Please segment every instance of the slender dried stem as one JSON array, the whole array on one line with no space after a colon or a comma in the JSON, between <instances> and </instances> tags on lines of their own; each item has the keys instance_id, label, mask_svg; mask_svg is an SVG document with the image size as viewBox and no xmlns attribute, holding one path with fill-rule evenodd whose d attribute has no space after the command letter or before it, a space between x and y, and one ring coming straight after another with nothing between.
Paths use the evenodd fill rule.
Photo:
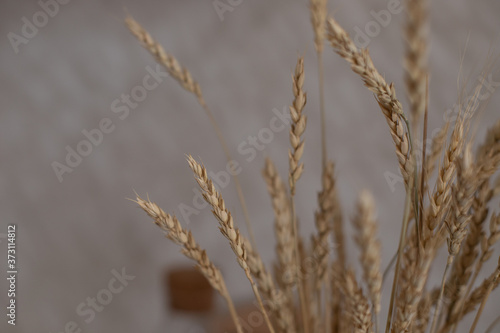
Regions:
<instances>
[{"instance_id":1,"label":"slender dried stem","mask_svg":"<svg viewBox=\"0 0 500 333\"><path fill-rule=\"evenodd\" d=\"M395 271L391 293L390 300L389 310L387 320L386 329L386 333L390 331L394 306L394 302L396 295L396 291L399 275L401 264L401 260L405 243L406 236L410 213L412 203L411 196L413 184L413 178L410 178L410 181L408 189L406 193L404 213L403 214L403 219L398 249L398 254L397 258Z\"/></svg>"},{"instance_id":2,"label":"slender dried stem","mask_svg":"<svg viewBox=\"0 0 500 333\"><path fill-rule=\"evenodd\" d=\"M442 306L443 297L447 274L450 267L453 262L454 256L448 256L448 257L444 272L443 273L440 291L439 296L437 303L436 308L434 312L430 333L432 333L436 331L438 321L437 320L439 314Z\"/></svg>"},{"instance_id":3,"label":"slender dried stem","mask_svg":"<svg viewBox=\"0 0 500 333\"><path fill-rule=\"evenodd\" d=\"M304 149L304 143L302 136L305 130L307 120L305 116L302 112L307 100L306 94L303 90L304 77L304 61L302 57L299 57L293 76L293 88L294 100L290 109L292 121L289 138L292 148L289 152L289 182L291 197L291 211L295 244L296 278L298 279L300 275L300 262L298 229L294 198L296 189L296 183L302 174L304 166L301 159ZM308 302L306 301L304 281L297 281L304 328L304 333L309 333L308 310Z\"/></svg>"}]
</instances>

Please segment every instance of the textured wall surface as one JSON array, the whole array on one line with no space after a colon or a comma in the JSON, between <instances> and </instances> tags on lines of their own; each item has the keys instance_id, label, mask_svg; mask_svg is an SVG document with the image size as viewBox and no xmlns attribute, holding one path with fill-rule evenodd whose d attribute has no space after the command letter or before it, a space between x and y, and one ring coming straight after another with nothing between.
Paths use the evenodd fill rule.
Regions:
<instances>
[{"instance_id":1,"label":"textured wall surface","mask_svg":"<svg viewBox=\"0 0 500 333\"><path fill-rule=\"evenodd\" d=\"M298 54L305 57L308 127L305 136L305 172L297 188L297 205L303 234L313 232L313 218L319 186L320 149L316 62L306 1L243 1L220 18L210 1L73 1L61 6L37 32L24 28L29 37L14 49L8 37L10 32L21 35L25 17L30 23L42 8L37 1L4 0L0 4L0 76L2 109L0 113L0 186L2 190L0 233L6 233L8 223L18 224L18 325L13 327L0 320L1 332L63 332L67 323L73 321L85 332L195 332L193 324L166 311L162 275L166 267L188 263L174 244L164 239L148 217L126 198L132 198L135 190L160 204L167 211L179 214L179 204L191 205L196 184L184 158L185 152L201 158L210 171L224 170L226 163L214 132L196 101L170 78L159 77L161 83L126 111L121 97L142 85L146 75L156 67L152 58L128 32L122 20L127 10L194 74L242 169L241 178L261 252L267 262L274 260L273 211L260 173L266 156L274 158L283 176L287 173L288 130L279 131L253 158L250 152L239 153L238 145L248 149L251 138L270 125L274 109L281 110L292 102L291 75ZM343 60L325 46L325 77L329 155L334 159L346 221L352 216L357 192L366 187L376 195L385 267L397 247L404 196L402 182L389 187L385 175L398 172L393 144L385 121L373 98ZM500 2L495 0L432 1L431 79L429 130L441 127L445 110L454 106L462 56L462 74L473 84L487 62L490 49L496 55L500 25ZM208 208L190 216L189 221L183 220L224 272L231 293L238 303L251 298L251 291ZM405 14L394 15L369 44L375 64L387 79L395 82L399 96L406 108L402 62L404 50L401 26ZM387 0L330 2L329 9L351 35L375 19L369 11L387 9ZM93 318L76 314L79 304L98 294L123 267L134 279ZM108 131L97 146L58 181L52 162L66 163L67 146L74 150L85 137L82 131L98 128L103 122ZM482 138L485 128L498 118L499 93L494 93L478 121L478 138ZM242 215L232 183L222 191L231 209L244 230ZM498 313L498 307L487 307L478 331L482 331ZM435 266L430 281L438 285L443 266ZM357 263L357 248L349 241L349 260ZM490 298L490 306L498 301L498 292ZM385 284L385 309L390 286ZM494 73L492 79L500 83L500 73ZM470 316L462 331L468 331ZM1 239L2 254L6 241ZM5 268L5 255L0 260Z\"/></svg>"}]
</instances>

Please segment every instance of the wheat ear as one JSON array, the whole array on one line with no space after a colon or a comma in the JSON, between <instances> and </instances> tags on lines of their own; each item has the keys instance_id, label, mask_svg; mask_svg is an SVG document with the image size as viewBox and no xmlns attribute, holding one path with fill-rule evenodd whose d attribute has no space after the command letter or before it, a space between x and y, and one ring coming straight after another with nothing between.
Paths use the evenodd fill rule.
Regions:
<instances>
[{"instance_id":1,"label":"wheat ear","mask_svg":"<svg viewBox=\"0 0 500 333\"><path fill-rule=\"evenodd\" d=\"M432 232L442 221L445 214L450 203L451 195L451 184L454 178L456 170L456 161L462 150L463 145L464 123L463 119L458 119L453 130L450 141L445 152L442 163L439 169L436 184L436 188L430 198L430 210L426 215L426 227L431 233L427 238L432 237Z\"/></svg>"},{"instance_id":2,"label":"wheat ear","mask_svg":"<svg viewBox=\"0 0 500 333\"><path fill-rule=\"evenodd\" d=\"M450 231L449 246L457 248L453 252L459 254L460 245L466 233L465 227L469 226L469 233L467 237L463 248L453 268L452 274L450 278L449 296L451 300L448 312L448 316L457 310L466 288L465 287L471 275L473 268L473 264L477 256L476 246L479 241L480 235L480 228L471 212L471 208L474 204L476 198L474 194L478 192L478 186L482 183L478 181L476 172L473 168L471 161L471 157L470 144L464 152L464 157L459 160L457 171L457 182L452 189L453 204L452 206L453 212L451 215L453 223L447 225ZM454 243L451 238L455 238Z\"/></svg>"},{"instance_id":3,"label":"wheat ear","mask_svg":"<svg viewBox=\"0 0 500 333\"><path fill-rule=\"evenodd\" d=\"M319 208L315 215L315 219L317 234L312 238L313 252L315 254L318 265L316 275L316 281L315 288L320 289L322 284L325 280L327 275L328 267L329 251L328 240L332 229L331 222L334 216L336 207L335 200L336 199L334 173L334 164L329 162L326 169L324 169L322 176L322 190L318 194L318 200Z\"/></svg>"},{"instance_id":4,"label":"wheat ear","mask_svg":"<svg viewBox=\"0 0 500 333\"><path fill-rule=\"evenodd\" d=\"M317 303L318 313L321 308L321 299L324 298L324 305L328 304L330 295L329 288L329 260L330 256L329 242L329 238L331 234L333 217L334 217L336 205L336 197L334 173L334 166L333 162L328 162L322 173L322 190L318 194L318 199L319 209L315 214L315 219L317 234L312 237L313 254L315 255L317 262L316 274L314 283L314 287L317 292ZM330 317L330 309L326 307L325 310L324 320L325 330L330 331L331 320ZM321 289L324 284L325 289L322 297Z\"/></svg>"},{"instance_id":5,"label":"wheat ear","mask_svg":"<svg viewBox=\"0 0 500 333\"><path fill-rule=\"evenodd\" d=\"M294 73L292 76L293 84L292 83L294 100L291 106L289 107L292 121L289 137L292 148L289 152L289 182L291 197L291 211L295 245L295 267L296 269L295 278L299 279L300 273L300 265L299 242L297 219L295 209L295 202L294 198L296 189L296 184L303 171L304 165L300 160L304 150L304 143L302 136L306 128L307 118L302 113L307 100L307 96L303 89L304 79L305 79L304 70L304 60L299 56ZM299 294L302 317L303 317L304 332L309 333L308 310L308 303L305 296L305 289L303 281L297 281Z\"/></svg>"},{"instance_id":6,"label":"wheat ear","mask_svg":"<svg viewBox=\"0 0 500 333\"><path fill-rule=\"evenodd\" d=\"M259 254L251 247L250 243L243 238L243 241L248 254L247 259L248 265L251 273L255 278L260 292L266 302L270 306L270 310L274 317L280 332L295 333L296 329L294 325L294 318L291 309L287 307L288 299L286 295L275 287L272 277L267 270Z\"/></svg>"},{"instance_id":7,"label":"wheat ear","mask_svg":"<svg viewBox=\"0 0 500 333\"><path fill-rule=\"evenodd\" d=\"M480 185L473 198L471 219L469 223L469 232L466 238L461 252L458 258L455 262L454 268L451 279L449 291L451 302L448 312L448 317L454 315L463 308L463 303L468 295L473 286L481 267L480 261L475 265L476 260L479 255L479 246L483 237L483 233L482 226L488 215L487 203L492 199L492 192L487 181Z\"/></svg>"},{"instance_id":8,"label":"wheat ear","mask_svg":"<svg viewBox=\"0 0 500 333\"><path fill-rule=\"evenodd\" d=\"M328 32L327 37L333 47L340 56L350 63L352 70L361 77L367 88L375 94L377 100L390 128L393 140L396 146L396 152L400 168L402 174L406 185L408 184L413 172L413 165L410 152L411 148L410 136L403 126L403 122L408 123L401 104L396 96L395 89L393 84L388 84L375 67L369 54L368 50L364 49L359 50L347 33L333 18L329 18L327 26Z\"/></svg>"},{"instance_id":9,"label":"wheat ear","mask_svg":"<svg viewBox=\"0 0 500 333\"><path fill-rule=\"evenodd\" d=\"M295 281L294 275L296 271L294 257L294 238L290 202L285 185L278 173L277 169L271 159L267 158L265 162L265 166L262 172L264 178L266 182L268 191L271 198L275 219L274 223L277 243L276 250L278 258L280 276L277 278L286 289L290 289L293 285Z\"/></svg>"},{"instance_id":10,"label":"wheat ear","mask_svg":"<svg viewBox=\"0 0 500 333\"><path fill-rule=\"evenodd\" d=\"M382 280L380 261L381 253L379 240L377 238L377 223L375 213L375 205L373 197L366 189L360 193L357 205L357 212L353 220L353 224L356 230L355 240L361 251L360 259L363 270L363 278L368 288L368 294L372 304L375 321L375 330L378 331L377 318L380 311Z\"/></svg>"},{"instance_id":11,"label":"wheat ear","mask_svg":"<svg viewBox=\"0 0 500 333\"><path fill-rule=\"evenodd\" d=\"M344 295L346 300L346 314L351 320L349 329L356 333L369 333L373 332L372 327L370 306L365 296L363 295L362 288L358 286L355 276L352 270L348 269L344 272L335 272L336 276L335 278L337 285ZM341 274L344 276L337 276Z\"/></svg>"},{"instance_id":12,"label":"wheat ear","mask_svg":"<svg viewBox=\"0 0 500 333\"><path fill-rule=\"evenodd\" d=\"M407 18L404 30L406 41L405 70L406 70L405 81L410 103L410 111L413 128L413 133L417 133L418 123L424 113L426 101L426 82L428 74L427 61L427 52L428 44L427 29L428 19L427 0L407 0L405 2L407 9Z\"/></svg>"},{"instance_id":13,"label":"wheat ear","mask_svg":"<svg viewBox=\"0 0 500 333\"><path fill-rule=\"evenodd\" d=\"M214 184L208 177L207 172L205 167L194 160L193 156L187 156L188 163L195 175L196 180L202 190L202 194L206 202L211 205L213 214L219 222L219 228L222 234L227 238L239 264L241 266L250 282L255 295L265 319L267 325L271 333L274 333L274 329L270 321L266 310L263 305L261 295L255 282L252 277L248 261L248 254L244 239L240 234L239 230L235 225L233 218L229 210L226 208L225 203L221 195L215 188Z\"/></svg>"},{"instance_id":14,"label":"wheat ear","mask_svg":"<svg viewBox=\"0 0 500 333\"><path fill-rule=\"evenodd\" d=\"M417 325L418 313L419 307L422 301L424 290L428 275L432 262L433 254L432 247L424 248L418 248L416 236L416 227L414 227L407 237L407 247L403 254L403 265L399 281L399 289L396 314L394 320L393 327L391 332L396 332L400 333L407 332L413 325Z\"/></svg>"},{"instance_id":15,"label":"wheat ear","mask_svg":"<svg viewBox=\"0 0 500 333\"><path fill-rule=\"evenodd\" d=\"M482 302L487 295L496 288L497 288L500 283L500 263L496 267L495 271L470 293L470 295L464 303L462 311L450 317L439 331L439 333L445 333L447 332L466 315L470 312L474 310L476 306Z\"/></svg>"},{"instance_id":16,"label":"wheat ear","mask_svg":"<svg viewBox=\"0 0 500 333\"><path fill-rule=\"evenodd\" d=\"M204 99L199 84L193 78L189 70L181 66L175 57L165 51L161 44L154 40L150 34L136 21L129 15L125 21L132 34L143 44L144 48L150 52L158 63L165 67L168 73L185 89L195 95L199 103L204 110L215 132L222 147L228 163L232 163L233 159L225 139L212 113ZM247 230L254 247L256 246L253 230L251 225L250 218L241 186L237 175L233 174L232 176L235 182L238 197L243 213Z\"/></svg>"},{"instance_id":17,"label":"wheat ear","mask_svg":"<svg viewBox=\"0 0 500 333\"><path fill-rule=\"evenodd\" d=\"M486 236L482 231L479 236L479 239L481 254L474 267L474 273L469 284L469 287L465 294L466 297L468 295L484 264L490 259L493 254L493 247L500 239L500 214L493 214L490 218L489 229L489 236Z\"/></svg>"},{"instance_id":18,"label":"wheat ear","mask_svg":"<svg viewBox=\"0 0 500 333\"><path fill-rule=\"evenodd\" d=\"M183 228L175 216L167 214L156 204L148 200L147 201L137 196L136 201L143 210L154 220L155 224L165 232L167 237L182 247L182 253L187 257L197 262L197 267L200 271L207 279L212 287L219 292L226 301L228 305L230 312L238 333L243 333L234 305L227 289L225 282L219 269L211 262L206 253L198 244L195 240L190 231Z\"/></svg>"},{"instance_id":19,"label":"wheat ear","mask_svg":"<svg viewBox=\"0 0 500 333\"><path fill-rule=\"evenodd\" d=\"M290 169L289 178L289 184L292 197L295 195L296 184L303 171L304 165L300 160L304 150L304 141L302 140L302 136L305 130L307 121L306 116L302 114L307 98L307 96L303 89L304 79L305 79L304 70L304 61L302 57L299 57L293 76L292 74L294 100L291 107L289 107L292 120L291 128L289 137L292 148L289 152L289 165Z\"/></svg>"}]
</instances>

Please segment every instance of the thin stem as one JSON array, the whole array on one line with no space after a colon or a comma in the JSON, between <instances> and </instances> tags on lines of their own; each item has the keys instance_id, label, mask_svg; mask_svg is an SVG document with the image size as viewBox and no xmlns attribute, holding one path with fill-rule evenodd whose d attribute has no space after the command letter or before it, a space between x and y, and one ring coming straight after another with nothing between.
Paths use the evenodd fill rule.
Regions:
<instances>
[{"instance_id":1,"label":"thin stem","mask_svg":"<svg viewBox=\"0 0 500 333\"><path fill-rule=\"evenodd\" d=\"M323 68L322 51L317 51L318 80L319 84L319 92L320 114L321 141L322 157L322 163L323 173L327 169L328 159L327 153L326 132L326 119L324 97L324 77ZM330 324L330 318L329 311L325 310L325 332L330 332L328 331ZM325 288L324 298L325 300L325 309L327 304L327 297L329 293L327 289L328 282L324 282ZM321 313L321 293L318 293L318 314ZM328 276L328 269L327 267L324 281L329 281Z\"/></svg>"},{"instance_id":2,"label":"thin stem","mask_svg":"<svg viewBox=\"0 0 500 333\"><path fill-rule=\"evenodd\" d=\"M474 332L480 317L483 311L487 301L495 285L498 275L493 280L489 286L483 299L476 315L473 323L469 332L469 333L473 333Z\"/></svg>"},{"instance_id":3,"label":"thin stem","mask_svg":"<svg viewBox=\"0 0 500 333\"><path fill-rule=\"evenodd\" d=\"M255 295L260 308L261 308L261 311L264 316L265 321L269 329L270 333L275 333L275 331L265 309L259 292L257 286L255 282L248 271L247 270L246 274L251 284L253 291Z\"/></svg>"},{"instance_id":4,"label":"thin stem","mask_svg":"<svg viewBox=\"0 0 500 333\"><path fill-rule=\"evenodd\" d=\"M387 320L386 329L386 333L389 332L391 327L393 310L396 293L396 288L399 276L401 259L403 251L405 244L407 228L409 220L411 205L411 189L413 185L413 178L410 178L409 188L406 193L404 213L399 243L396 267L392 288L390 300L389 310Z\"/></svg>"},{"instance_id":5,"label":"thin stem","mask_svg":"<svg viewBox=\"0 0 500 333\"><path fill-rule=\"evenodd\" d=\"M227 287L224 281L223 280L222 285L223 295L228 305L229 311L233 321L236 327L237 333L243 333L243 331L233 302L231 298L227 289Z\"/></svg>"},{"instance_id":6,"label":"thin stem","mask_svg":"<svg viewBox=\"0 0 500 333\"><path fill-rule=\"evenodd\" d=\"M436 304L436 308L433 317L430 333L436 332L435 331L437 327L437 319L441 309L442 302L446 280L447 273L452 263L453 263L454 257L453 255L449 255L445 269L443 273L440 292L439 297Z\"/></svg>"},{"instance_id":7,"label":"thin stem","mask_svg":"<svg viewBox=\"0 0 500 333\"><path fill-rule=\"evenodd\" d=\"M421 178L419 198L420 203L419 220L417 220L417 225L419 225L421 232L423 225L423 205L424 197L423 193L425 188L425 176L426 172L425 168L426 160L427 138L428 122L428 113L429 91L429 78L427 74L426 79L426 100L424 116L423 139L422 159L421 166L421 172L420 176Z\"/></svg>"},{"instance_id":8,"label":"thin stem","mask_svg":"<svg viewBox=\"0 0 500 333\"><path fill-rule=\"evenodd\" d=\"M302 282L299 278L301 274L300 273L300 268L301 268L300 264L299 243L297 222L295 208L295 203L294 196L292 193L291 200L291 206L293 227L295 244L295 248L296 270L295 278L297 279L296 283L298 288L300 303L302 317L303 319L304 333L309 333L309 324L308 320L309 318L307 308L307 303L303 286Z\"/></svg>"},{"instance_id":9,"label":"thin stem","mask_svg":"<svg viewBox=\"0 0 500 333\"><path fill-rule=\"evenodd\" d=\"M391 260L384 271L382 279L382 282L383 284L387 277L387 276L392 268L394 264L395 263L398 256L399 250L393 255L393 256Z\"/></svg>"},{"instance_id":10,"label":"thin stem","mask_svg":"<svg viewBox=\"0 0 500 333\"><path fill-rule=\"evenodd\" d=\"M252 228L248 211L243 193L242 188L240 184L239 179L236 174L233 173L233 179L234 179L238 197L243 213L247 230L248 231L252 247L257 248L254 235L253 228ZM202 106L206 113L222 147L227 160L229 162L233 161L230 151L228 147L220 129L213 115L207 105L202 101L200 101L201 106Z\"/></svg>"},{"instance_id":11,"label":"thin stem","mask_svg":"<svg viewBox=\"0 0 500 333\"><path fill-rule=\"evenodd\" d=\"M322 52L317 52L318 77L319 83L319 90L320 110L321 132L322 161L323 169L326 169L328 161L327 153L326 134L326 118L324 100L324 76L323 69Z\"/></svg>"}]
</instances>

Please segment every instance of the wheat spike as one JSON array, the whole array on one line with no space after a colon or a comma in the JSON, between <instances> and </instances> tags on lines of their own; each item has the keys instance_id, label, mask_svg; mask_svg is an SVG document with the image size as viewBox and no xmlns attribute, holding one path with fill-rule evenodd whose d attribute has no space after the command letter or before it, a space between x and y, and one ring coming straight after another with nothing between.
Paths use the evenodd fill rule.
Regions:
<instances>
[{"instance_id":1,"label":"wheat spike","mask_svg":"<svg viewBox=\"0 0 500 333\"><path fill-rule=\"evenodd\" d=\"M373 197L366 189L360 193L357 205L357 212L353 220L353 224L356 230L355 240L361 251L360 259L363 270L363 277L366 284L368 286L369 296L373 306L375 317L380 311L380 305L382 282L382 278L380 266L380 255L381 257L380 243L377 237L377 223L375 213L375 205Z\"/></svg>"},{"instance_id":2,"label":"wheat spike","mask_svg":"<svg viewBox=\"0 0 500 333\"><path fill-rule=\"evenodd\" d=\"M316 283L315 287L319 289L324 281L328 269L329 249L328 239L332 228L331 224L335 213L336 203L336 199L334 173L334 165L331 161L322 175L322 190L318 194L319 210L315 213L315 218L317 233L312 239L313 247L314 245L313 252L315 254L318 264L316 275Z\"/></svg>"},{"instance_id":3,"label":"wheat spike","mask_svg":"<svg viewBox=\"0 0 500 333\"><path fill-rule=\"evenodd\" d=\"M277 278L283 286L287 289L294 285L295 281L294 277L296 269L294 259L294 238L290 203L285 185L278 173L274 164L271 159L267 158L265 164L262 174L267 184L267 188L271 198L275 219L275 230L277 243L276 250L278 257L280 274Z\"/></svg>"},{"instance_id":4,"label":"wheat spike","mask_svg":"<svg viewBox=\"0 0 500 333\"><path fill-rule=\"evenodd\" d=\"M413 228L411 233L407 237L407 248L403 254L403 266L401 270L401 274L399 283L400 289L398 296L396 315L392 327L392 333L403 333L408 331L415 321L418 313L418 307L424 294L424 290L433 258L432 246L425 248L418 255L418 249L416 241L416 228Z\"/></svg>"},{"instance_id":5,"label":"wheat spike","mask_svg":"<svg viewBox=\"0 0 500 333\"><path fill-rule=\"evenodd\" d=\"M311 22L313 27L314 33L314 40L316 52L320 53L323 51L324 41L326 33L325 22L326 24L327 8L327 0L310 0L310 6Z\"/></svg>"},{"instance_id":6,"label":"wheat spike","mask_svg":"<svg viewBox=\"0 0 500 333\"><path fill-rule=\"evenodd\" d=\"M289 184L291 196L291 212L295 245L295 258L296 276L298 279L300 266L299 241L297 221L295 210L295 203L294 199L296 188L296 183L302 174L304 166L300 160L304 150L304 142L302 138L307 122L306 116L302 114L305 105L307 100L307 96L303 89L304 79L305 79L304 70L304 61L302 57L299 57L296 66L294 74L292 76L293 84L292 84L294 99L291 107L289 107L292 120L289 137L292 148L289 152ZM299 281L298 286L300 302L304 328L304 333L309 333L309 304L306 299L305 290L305 281Z\"/></svg>"},{"instance_id":7,"label":"wheat spike","mask_svg":"<svg viewBox=\"0 0 500 333\"><path fill-rule=\"evenodd\" d=\"M152 36L136 21L130 16L128 16L125 21L130 31L155 58L158 62L165 67L170 75L180 83L183 88L195 95L201 105L205 106L206 104L201 92L200 86L193 78L190 72L186 68L182 67L174 56L166 52L162 46L152 38Z\"/></svg>"},{"instance_id":8,"label":"wheat spike","mask_svg":"<svg viewBox=\"0 0 500 333\"><path fill-rule=\"evenodd\" d=\"M305 115L301 114L306 103L307 98L306 94L303 90L304 77L304 62L302 57L299 57L293 77L293 88L294 100L291 107L289 107L292 120L292 123L289 137L292 148L289 152L289 165L290 167L289 182L292 197L295 193L295 186L303 171L303 164L300 160L304 150L304 142L301 138L305 130L307 120Z\"/></svg>"},{"instance_id":9,"label":"wheat spike","mask_svg":"<svg viewBox=\"0 0 500 333\"><path fill-rule=\"evenodd\" d=\"M375 67L367 49L359 50L346 32L333 18L329 18L327 27L328 31L327 37L331 44L338 54L350 63L353 71L361 76L366 87L375 94L378 103L386 119L391 131L392 137L396 146L396 153L398 158L400 169L406 185L409 183L409 179L413 172L413 164L411 160L409 136L403 125L406 120L401 103L396 96L395 89L393 84L388 84Z\"/></svg>"},{"instance_id":10,"label":"wheat spike","mask_svg":"<svg viewBox=\"0 0 500 333\"><path fill-rule=\"evenodd\" d=\"M370 306L360 287L358 285L354 273L349 269L344 273L336 272L337 277L336 278L338 286L346 298L346 314L349 318L351 320L348 325L348 330L357 333L372 333L373 331L372 327ZM338 276L338 274L342 274L344 276Z\"/></svg>"},{"instance_id":11,"label":"wheat spike","mask_svg":"<svg viewBox=\"0 0 500 333\"><path fill-rule=\"evenodd\" d=\"M231 298L229 294L220 270L209 260L205 250L201 249L195 240L190 231L183 229L177 218L166 213L156 204L148 200L147 201L137 196L136 201L143 210L154 220L155 224L161 228L165 232L167 237L182 247L182 253L187 257L197 262L197 267L200 271L207 279L212 287L220 293L225 299L228 304L233 320L239 333L243 332Z\"/></svg>"},{"instance_id":12,"label":"wheat spike","mask_svg":"<svg viewBox=\"0 0 500 333\"><path fill-rule=\"evenodd\" d=\"M430 211L426 215L426 225L428 230L432 231L441 223L444 216L450 203L451 195L451 183L454 178L456 169L456 161L462 150L463 144L464 126L464 122L462 119L457 121L451 136L450 142L447 147L443 161L439 169L436 184L436 188L433 194L430 198Z\"/></svg>"},{"instance_id":13,"label":"wheat spike","mask_svg":"<svg viewBox=\"0 0 500 333\"><path fill-rule=\"evenodd\" d=\"M166 52L162 46L156 41L152 37L141 25L130 16L128 16L125 21L129 29L132 33L155 58L157 62L165 67L170 75L180 83L183 88L195 95L199 103L204 110L217 136L228 162L231 163L233 159L225 139L216 121L214 116L203 98L200 86L192 77L191 73L184 67L182 67L174 56ZM255 246L255 239L246 203L240 183L237 175L232 175L240 204L242 208L246 226L253 245Z\"/></svg>"},{"instance_id":14,"label":"wheat spike","mask_svg":"<svg viewBox=\"0 0 500 333\"><path fill-rule=\"evenodd\" d=\"M263 305L261 297L257 286L252 277L248 261L248 255L244 237L240 235L239 229L235 226L233 218L229 210L226 208L225 203L221 195L215 188L214 184L208 177L207 172L205 167L197 162L191 155L187 156L188 163L195 175L196 180L202 190L202 194L206 202L211 205L213 214L219 222L219 229L223 235L227 238L239 264L244 271L253 289L269 330L274 333L274 329L272 324Z\"/></svg>"},{"instance_id":15,"label":"wheat spike","mask_svg":"<svg viewBox=\"0 0 500 333\"><path fill-rule=\"evenodd\" d=\"M428 20L427 7L427 0L405 0L407 17L406 24L404 30L406 39L405 74L405 81L410 103L410 111L412 123L416 132L418 122L424 114L426 99L426 82L428 74L427 63L427 50L428 46L427 27Z\"/></svg>"},{"instance_id":16,"label":"wheat spike","mask_svg":"<svg viewBox=\"0 0 500 333\"><path fill-rule=\"evenodd\" d=\"M288 300L286 295L275 287L272 277L267 270L260 256L251 246L247 240L243 239L248 256L247 262L251 273L255 278L260 292L262 295L265 302L269 305L271 313L276 322L280 332L288 332L292 333L296 332L294 318L292 313L286 305L289 300Z\"/></svg>"}]
</instances>

